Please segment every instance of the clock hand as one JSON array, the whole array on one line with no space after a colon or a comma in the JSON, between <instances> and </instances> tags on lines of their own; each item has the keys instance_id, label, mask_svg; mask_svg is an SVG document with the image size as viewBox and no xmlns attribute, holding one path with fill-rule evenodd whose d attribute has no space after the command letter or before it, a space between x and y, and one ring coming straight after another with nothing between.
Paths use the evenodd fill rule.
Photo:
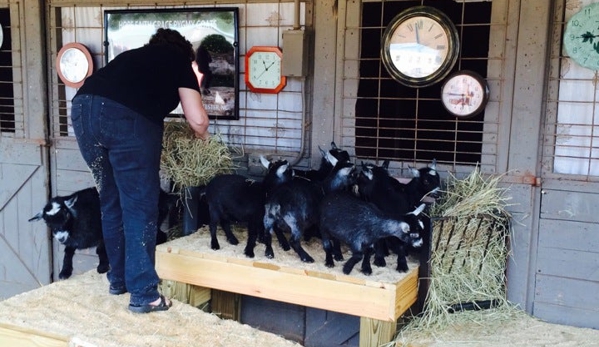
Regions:
<instances>
[{"instance_id":1,"label":"clock hand","mask_svg":"<svg viewBox=\"0 0 599 347\"><path fill-rule=\"evenodd\" d=\"M266 71L271 67L273 66L275 62L273 62L267 67L265 67Z\"/></svg>"},{"instance_id":2,"label":"clock hand","mask_svg":"<svg viewBox=\"0 0 599 347\"><path fill-rule=\"evenodd\" d=\"M419 33L418 26L419 26L417 22L415 25L416 42L418 44L420 44Z\"/></svg>"}]
</instances>

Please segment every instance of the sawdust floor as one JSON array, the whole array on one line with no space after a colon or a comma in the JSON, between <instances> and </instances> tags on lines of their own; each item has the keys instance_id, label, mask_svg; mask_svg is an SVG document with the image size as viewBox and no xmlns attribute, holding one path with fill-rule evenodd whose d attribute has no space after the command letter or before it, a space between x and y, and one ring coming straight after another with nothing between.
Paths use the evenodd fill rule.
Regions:
<instances>
[{"instance_id":1,"label":"sawdust floor","mask_svg":"<svg viewBox=\"0 0 599 347\"><path fill-rule=\"evenodd\" d=\"M274 334L264 332L231 320L224 320L186 304L173 300L173 306L167 311L144 314L136 314L128 311L129 294L116 296L108 294L108 282L105 275L98 274L94 269L90 271L10 298L0 302L0 328L4 323L38 331L66 337L72 346L99 347L219 346L235 347L240 346L297 346L299 345Z\"/></svg>"}]
</instances>

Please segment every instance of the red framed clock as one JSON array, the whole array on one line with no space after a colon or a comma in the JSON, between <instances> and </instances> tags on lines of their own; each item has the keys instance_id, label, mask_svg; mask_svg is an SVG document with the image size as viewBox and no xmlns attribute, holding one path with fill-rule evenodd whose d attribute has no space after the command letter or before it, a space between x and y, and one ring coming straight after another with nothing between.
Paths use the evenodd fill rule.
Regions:
<instances>
[{"instance_id":1,"label":"red framed clock","mask_svg":"<svg viewBox=\"0 0 599 347\"><path fill-rule=\"evenodd\" d=\"M64 45L58 52L56 60L56 67L59 78L64 84L70 87L77 88L81 87L85 79L93 73L93 61L89 50L81 43L74 42Z\"/></svg>"},{"instance_id":2,"label":"red framed clock","mask_svg":"<svg viewBox=\"0 0 599 347\"><path fill-rule=\"evenodd\" d=\"M286 76L283 76L281 68L282 64L282 53L279 47L273 46L254 46L245 54L245 82L250 91L257 93L278 93L286 86Z\"/></svg>"}]
</instances>

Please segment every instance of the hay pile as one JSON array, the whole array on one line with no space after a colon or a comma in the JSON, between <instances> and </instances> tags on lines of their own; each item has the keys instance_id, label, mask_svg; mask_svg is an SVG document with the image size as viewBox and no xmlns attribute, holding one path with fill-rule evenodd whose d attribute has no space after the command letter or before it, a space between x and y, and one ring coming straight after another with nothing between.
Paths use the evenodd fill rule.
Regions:
<instances>
[{"instance_id":1,"label":"hay pile","mask_svg":"<svg viewBox=\"0 0 599 347\"><path fill-rule=\"evenodd\" d=\"M208 183L213 176L220 174L232 173L234 169L232 154L232 150L224 143L219 135L212 135L208 141L195 138L194 134L190 127L184 121L170 121L165 123L163 142L163 149L161 157L161 174L164 178L173 182L173 189L180 192L186 187L193 187L202 186Z\"/></svg>"},{"instance_id":2,"label":"hay pile","mask_svg":"<svg viewBox=\"0 0 599 347\"><path fill-rule=\"evenodd\" d=\"M431 220L433 227L431 246L429 289L423 312L418 317L413 317L400 331L396 341L401 344L411 345L416 340L427 339L437 332L462 324L466 320L480 325L493 319L505 319L512 316L514 308L506 300L505 275L508 254L509 214L505 209L510 199L506 194L506 190L498 187L501 176L484 177L477 167L469 176L462 180L449 176L446 188L438 202L431 209ZM468 308L476 310L486 308L487 304L495 308L490 310L461 312L462 308Z\"/></svg>"}]
</instances>

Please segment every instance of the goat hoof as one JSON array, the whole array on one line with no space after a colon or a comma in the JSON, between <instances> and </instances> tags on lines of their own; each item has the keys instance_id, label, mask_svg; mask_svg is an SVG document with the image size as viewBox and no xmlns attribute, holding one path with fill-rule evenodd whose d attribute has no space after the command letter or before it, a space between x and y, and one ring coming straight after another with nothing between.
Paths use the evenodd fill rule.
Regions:
<instances>
[{"instance_id":1,"label":"goat hoof","mask_svg":"<svg viewBox=\"0 0 599 347\"><path fill-rule=\"evenodd\" d=\"M332 262L327 262L326 261L325 266L329 268L333 268L334 267L334 263Z\"/></svg>"},{"instance_id":2,"label":"goat hoof","mask_svg":"<svg viewBox=\"0 0 599 347\"><path fill-rule=\"evenodd\" d=\"M254 258L255 255L253 251L251 250L245 250L244 253L247 257L252 258Z\"/></svg>"},{"instance_id":3,"label":"goat hoof","mask_svg":"<svg viewBox=\"0 0 599 347\"><path fill-rule=\"evenodd\" d=\"M102 265L104 264L97 266L97 272L101 274L108 272L109 268L109 265Z\"/></svg>"},{"instance_id":4,"label":"goat hoof","mask_svg":"<svg viewBox=\"0 0 599 347\"><path fill-rule=\"evenodd\" d=\"M212 249L214 250L218 250L220 249L220 245L218 243L214 244L216 243L212 243L211 246Z\"/></svg>"},{"instance_id":5,"label":"goat hoof","mask_svg":"<svg viewBox=\"0 0 599 347\"><path fill-rule=\"evenodd\" d=\"M386 266L386 262L384 258L375 258L373 264L378 267L384 267Z\"/></svg>"},{"instance_id":6,"label":"goat hoof","mask_svg":"<svg viewBox=\"0 0 599 347\"><path fill-rule=\"evenodd\" d=\"M302 258L301 260L306 263L314 263L314 259L311 257L304 257L306 258Z\"/></svg>"},{"instance_id":7,"label":"goat hoof","mask_svg":"<svg viewBox=\"0 0 599 347\"><path fill-rule=\"evenodd\" d=\"M235 238L231 238L227 240L229 241L228 242L232 245L236 245L240 242Z\"/></svg>"},{"instance_id":8,"label":"goat hoof","mask_svg":"<svg viewBox=\"0 0 599 347\"><path fill-rule=\"evenodd\" d=\"M368 269L362 269L362 273L365 275L371 275L372 273L372 269L370 268L366 268Z\"/></svg>"},{"instance_id":9,"label":"goat hoof","mask_svg":"<svg viewBox=\"0 0 599 347\"><path fill-rule=\"evenodd\" d=\"M398 265L396 269L398 272L403 273L407 272L408 271L408 267L407 265L403 266Z\"/></svg>"},{"instance_id":10,"label":"goat hoof","mask_svg":"<svg viewBox=\"0 0 599 347\"><path fill-rule=\"evenodd\" d=\"M72 276L72 271L61 271L59 274L59 279L63 280L67 279Z\"/></svg>"},{"instance_id":11,"label":"goat hoof","mask_svg":"<svg viewBox=\"0 0 599 347\"><path fill-rule=\"evenodd\" d=\"M265 254L265 256L269 259L273 259L274 257L274 253L272 251L268 252L270 251L266 251Z\"/></svg>"}]
</instances>

